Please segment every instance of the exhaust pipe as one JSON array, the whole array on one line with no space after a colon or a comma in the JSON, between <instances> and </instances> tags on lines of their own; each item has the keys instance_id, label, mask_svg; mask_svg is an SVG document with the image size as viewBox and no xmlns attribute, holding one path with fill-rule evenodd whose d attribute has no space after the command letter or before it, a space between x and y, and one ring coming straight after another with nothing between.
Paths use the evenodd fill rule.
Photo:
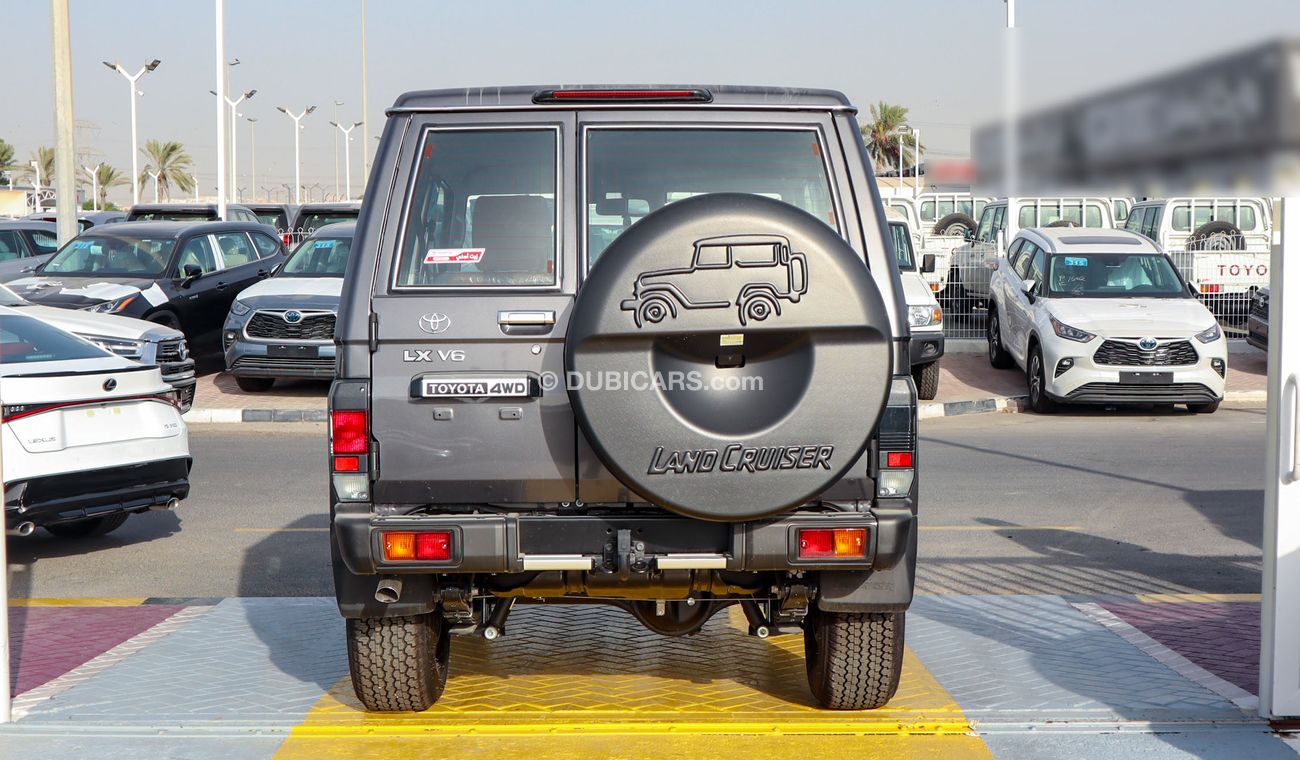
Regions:
<instances>
[{"instance_id":1,"label":"exhaust pipe","mask_svg":"<svg viewBox=\"0 0 1300 760\"><path fill-rule=\"evenodd\" d=\"M17 524L13 527L6 530L7 535L25 537L32 535L36 529L36 525L30 521L26 521Z\"/></svg>"},{"instance_id":2,"label":"exhaust pipe","mask_svg":"<svg viewBox=\"0 0 1300 760\"><path fill-rule=\"evenodd\" d=\"M394 576L380 579L374 595L376 600L381 603L388 604L392 604L398 602L400 598L402 589L402 581Z\"/></svg>"},{"instance_id":3,"label":"exhaust pipe","mask_svg":"<svg viewBox=\"0 0 1300 760\"><path fill-rule=\"evenodd\" d=\"M156 504L149 507L151 510L158 511L168 511L173 510L180 504L179 499L171 498L164 504Z\"/></svg>"}]
</instances>

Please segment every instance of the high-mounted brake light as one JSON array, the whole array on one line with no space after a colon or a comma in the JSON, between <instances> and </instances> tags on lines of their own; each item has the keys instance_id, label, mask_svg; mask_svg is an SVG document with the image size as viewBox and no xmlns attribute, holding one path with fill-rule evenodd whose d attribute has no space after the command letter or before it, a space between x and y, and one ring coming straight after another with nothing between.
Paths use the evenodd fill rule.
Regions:
<instances>
[{"instance_id":1,"label":"high-mounted brake light","mask_svg":"<svg viewBox=\"0 0 1300 760\"><path fill-rule=\"evenodd\" d=\"M533 103L588 102L646 101L655 102L687 102L708 103L713 101L712 95L707 89L573 89L543 90L534 94Z\"/></svg>"},{"instance_id":2,"label":"high-mounted brake light","mask_svg":"<svg viewBox=\"0 0 1300 760\"><path fill-rule=\"evenodd\" d=\"M866 528L836 528L834 529L799 529L798 534L798 558L803 559L841 559L864 558L866 554Z\"/></svg>"},{"instance_id":3,"label":"high-mounted brake light","mask_svg":"<svg viewBox=\"0 0 1300 760\"><path fill-rule=\"evenodd\" d=\"M368 454L369 440L367 412L362 410L334 410L331 414L331 435L332 453L337 454Z\"/></svg>"}]
</instances>

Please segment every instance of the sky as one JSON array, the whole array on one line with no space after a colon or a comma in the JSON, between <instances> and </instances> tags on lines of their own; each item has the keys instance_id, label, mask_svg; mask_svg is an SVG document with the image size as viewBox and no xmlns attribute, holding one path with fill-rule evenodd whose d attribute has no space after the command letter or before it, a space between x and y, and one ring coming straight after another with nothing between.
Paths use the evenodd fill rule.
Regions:
<instances>
[{"instance_id":1,"label":"sky","mask_svg":"<svg viewBox=\"0 0 1300 760\"><path fill-rule=\"evenodd\" d=\"M362 114L360 0L226 0L226 55L242 62L231 70L231 91L259 90L239 111L239 184L247 194L293 180L293 126L275 107L319 106L302 124L302 183L331 194L343 152L328 121L367 121L372 154L387 105L406 90L491 85L575 83L714 83L819 87L842 90L866 114L868 104L884 101L906 106L930 158L967 156L971 127L996 118L1000 108L1005 6L1000 0L658 0L651 2L553 0L549 2L369 0L366 10L370 111ZM203 194L213 193L216 169L215 16L213 0L71 0L74 109L78 123L78 151L130 172L128 82L100 61L119 61L132 72L154 57L163 64L138 82L140 139L180 140L193 157ZM1300 0L1018 0L1024 106L1046 105L1279 36L1300 37ZM39 0L0 0L6 52L0 71L0 137L13 144L20 164L54 137L49 3ZM362 130L352 132L353 184L362 185ZM129 189L111 195L119 203L129 200ZM255 143L256 187L250 185Z\"/></svg>"}]
</instances>

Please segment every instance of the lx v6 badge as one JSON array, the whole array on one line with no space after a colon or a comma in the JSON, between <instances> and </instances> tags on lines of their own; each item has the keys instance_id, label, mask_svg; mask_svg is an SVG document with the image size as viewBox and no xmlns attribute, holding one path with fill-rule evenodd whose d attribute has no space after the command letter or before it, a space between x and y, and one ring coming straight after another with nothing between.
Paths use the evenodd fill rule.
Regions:
<instances>
[{"instance_id":1,"label":"lx v6 badge","mask_svg":"<svg viewBox=\"0 0 1300 760\"><path fill-rule=\"evenodd\" d=\"M466 354L464 350L458 349L418 350L406 349L403 354L403 361L408 363L417 362L433 362L435 352L438 359L445 362L462 362L466 360Z\"/></svg>"}]
</instances>

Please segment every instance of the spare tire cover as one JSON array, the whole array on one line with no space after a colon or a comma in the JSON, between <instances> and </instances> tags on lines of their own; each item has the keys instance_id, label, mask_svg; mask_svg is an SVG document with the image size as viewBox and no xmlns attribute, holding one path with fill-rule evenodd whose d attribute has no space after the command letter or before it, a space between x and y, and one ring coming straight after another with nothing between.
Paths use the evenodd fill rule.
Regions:
<instances>
[{"instance_id":1,"label":"spare tire cover","mask_svg":"<svg viewBox=\"0 0 1300 760\"><path fill-rule=\"evenodd\" d=\"M827 223L789 204L755 195L711 194L671 203L632 225L604 250L578 295L566 339L567 386L576 419L602 462L627 486L649 500L683 515L712 520L734 521L774 515L806 502L843 476L863 452L883 410L891 374L891 332L887 309L863 260Z\"/></svg>"}]
</instances>

